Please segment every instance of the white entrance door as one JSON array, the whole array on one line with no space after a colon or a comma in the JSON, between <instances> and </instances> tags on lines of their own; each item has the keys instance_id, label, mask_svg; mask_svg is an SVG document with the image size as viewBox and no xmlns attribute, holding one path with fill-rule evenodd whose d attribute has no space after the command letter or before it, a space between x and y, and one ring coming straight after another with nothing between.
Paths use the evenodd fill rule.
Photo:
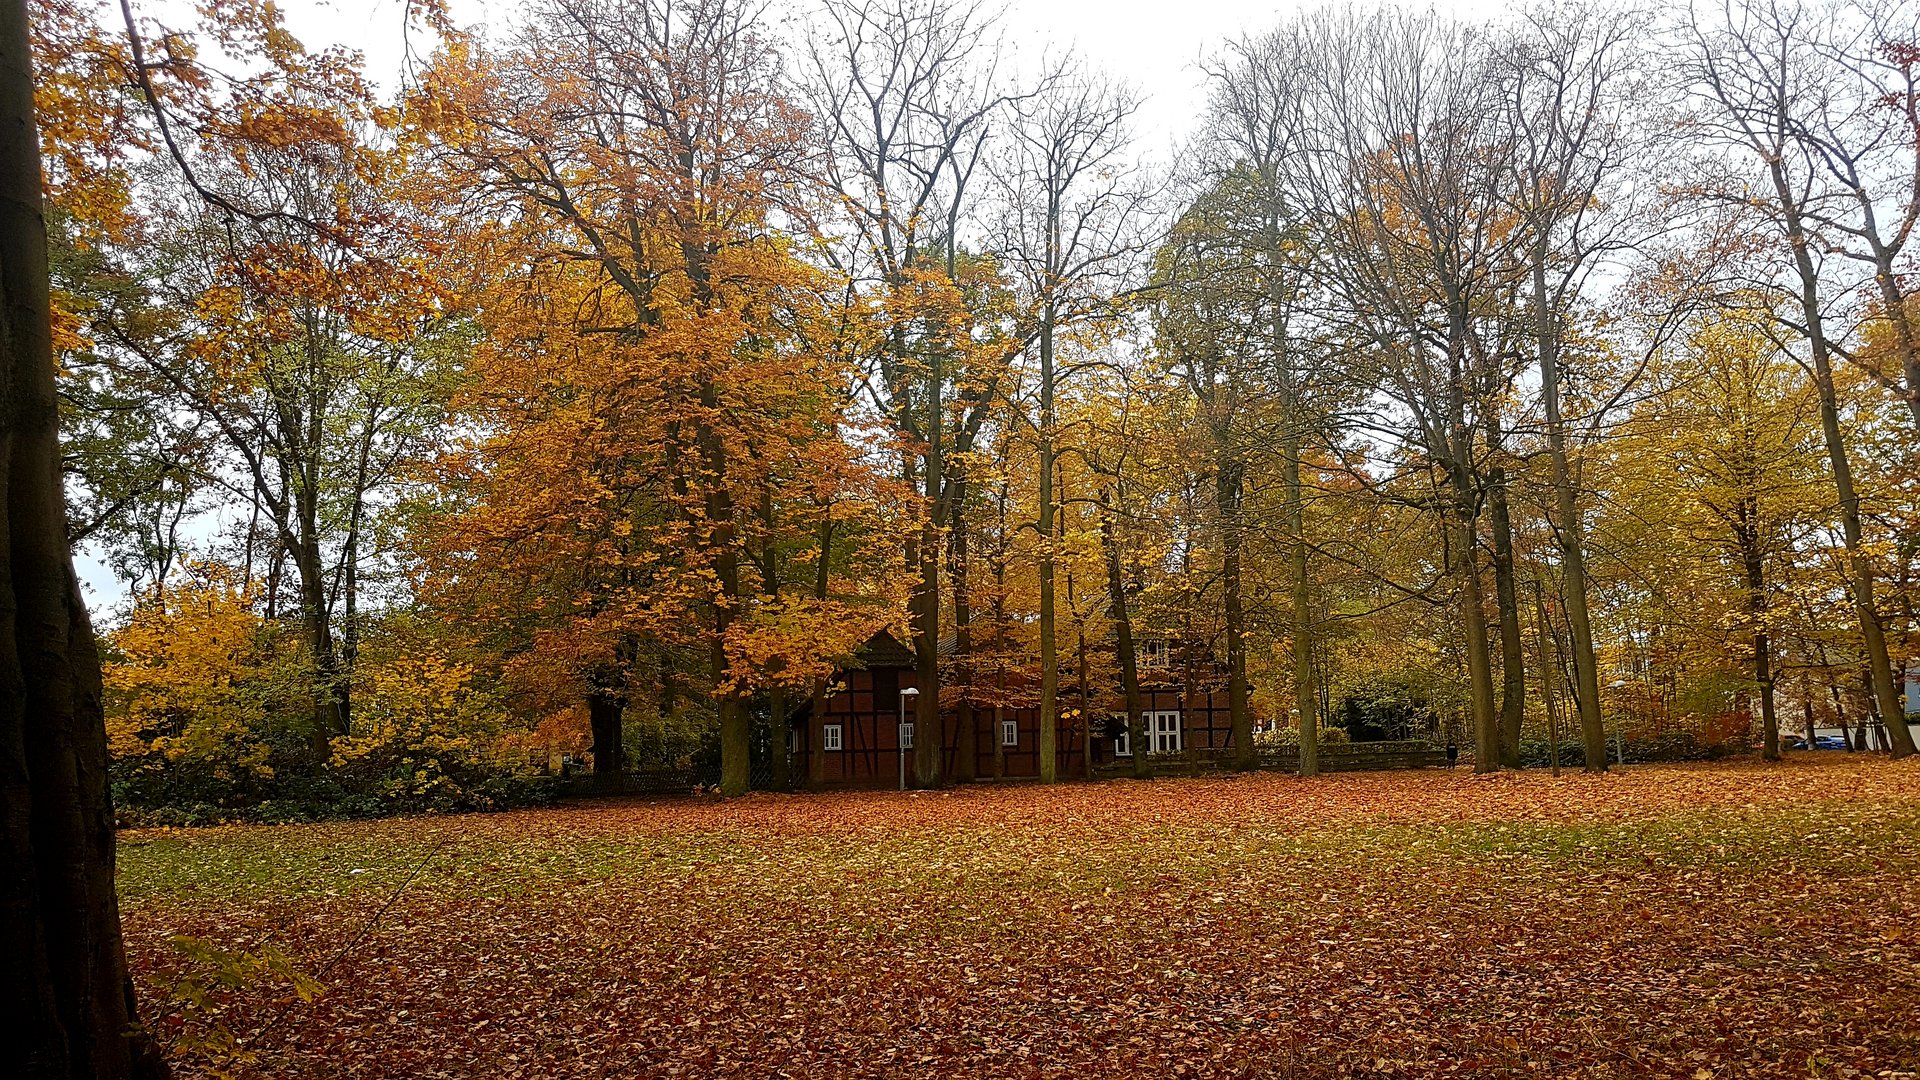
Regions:
<instances>
[{"instance_id":1,"label":"white entrance door","mask_svg":"<svg viewBox=\"0 0 1920 1080\"><path fill-rule=\"evenodd\" d=\"M1149 712L1146 718L1153 753L1175 753L1182 749L1181 713L1177 710Z\"/></svg>"}]
</instances>

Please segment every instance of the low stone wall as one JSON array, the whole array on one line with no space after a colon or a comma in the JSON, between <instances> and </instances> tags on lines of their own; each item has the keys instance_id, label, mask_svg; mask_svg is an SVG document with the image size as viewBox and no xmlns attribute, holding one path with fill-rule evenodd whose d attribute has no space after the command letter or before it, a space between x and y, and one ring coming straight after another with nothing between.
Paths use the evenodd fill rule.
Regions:
<instances>
[{"instance_id":1,"label":"low stone wall","mask_svg":"<svg viewBox=\"0 0 1920 1080\"><path fill-rule=\"evenodd\" d=\"M1326 772L1445 767L1448 762L1444 750L1423 742L1382 742L1378 743L1339 743L1322 745L1319 757L1321 771ZM1148 756L1152 771L1155 776L1189 776L1230 771L1233 766L1232 750L1228 749L1203 749ZM1298 772L1299 756L1297 747L1264 747L1259 750L1257 767L1265 771ZM1132 762L1123 761L1101 767L1096 773L1103 776L1126 776L1132 773Z\"/></svg>"}]
</instances>

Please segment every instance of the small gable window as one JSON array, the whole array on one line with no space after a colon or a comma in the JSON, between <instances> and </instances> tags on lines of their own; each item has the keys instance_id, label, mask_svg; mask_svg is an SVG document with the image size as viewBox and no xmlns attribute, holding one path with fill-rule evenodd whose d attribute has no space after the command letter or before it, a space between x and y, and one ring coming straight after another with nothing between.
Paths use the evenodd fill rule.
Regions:
<instances>
[{"instance_id":1,"label":"small gable window","mask_svg":"<svg viewBox=\"0 0 1920 1080\"><path fill-rule=\"evenodd\" d=\"M842 738L843 726L839 724L828 724L823 726L822 745L824 750L831 751L838 751L842 749Z\"/></svg>"}]
</instances>

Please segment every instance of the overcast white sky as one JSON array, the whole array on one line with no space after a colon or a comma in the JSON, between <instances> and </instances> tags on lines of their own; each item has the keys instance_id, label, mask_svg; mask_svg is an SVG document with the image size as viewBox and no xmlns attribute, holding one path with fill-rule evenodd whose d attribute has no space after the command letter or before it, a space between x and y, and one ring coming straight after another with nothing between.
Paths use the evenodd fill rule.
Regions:
<instances>
[{"instance_id":1,"label":"overcast white sky","mask_svg":"<svg viewBox=\"0 0 1920 1080\"><path fill-rule=\"evenodd\" d=\"M1262 0L1003 0L1005 39L1025 56L1036 56L1050 47L1073 46L1095 65L1133 84L1146 98L1138 125L1146 149L1163 152L1187 128L1205 100L1196 61L1224 40L1243 31L1262 31L1294 11L1320 6L1313 2ZM384 89L392 89L402 61L401 0L279 0L291 29L309 45L339 43L365 53L369 71ZM455 21L463 26L498 27L512 24L521 5L517 0L451 0ZM1431 7L1465 17L1492 17L1513 6L1496 0L1430 0ZM776 0L776 6L804 9L808 0Z\"/></svg>"},{"instance_id":2,"label":"overcast white sky","mask_svg":"<svg viewBox=\"0 0 1920 1080\"><path fill-rule=\"evenodd\" d=\"M1026 59L1070 46L1092 64L1131 84L1144 98L1136 127L1141 148L1164 161L1204 107L1205 91L1197 61L1235 34L1266 29L1295 11L1316 7L1318 3L1256 0L1005 0L1004 40ZM278 0L291 30L311 48L340 44L364 53L369 77L388 93L397 86L405 54L402 0ZM456 24L484 29L511 26L522 4L517 0L449 0ZM82 552L77 565L95 612L103 612L123 602L126 592L106 566ZM180 0L134 0L135 13L179 25L191 24L191 9ZM1495 16L1509 7L1498 0L1431 0L1434 8L1474 19ZM781 7L804 10L809 0L775 0Z\"/></svg>"}]
</instances>

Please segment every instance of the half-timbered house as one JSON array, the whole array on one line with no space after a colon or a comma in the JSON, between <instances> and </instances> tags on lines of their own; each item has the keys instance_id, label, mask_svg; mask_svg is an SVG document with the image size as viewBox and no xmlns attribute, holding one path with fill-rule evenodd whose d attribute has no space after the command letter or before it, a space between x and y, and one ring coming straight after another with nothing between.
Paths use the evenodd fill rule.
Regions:
<instances>
[{"instance_id":1,"label":"half-timbered house","mask_svg":"<svg viewBox=\"0 0 1920 1080\"><path fill-rule=\"evenodd\" d=\"M799 705L788 717L788 745L809 786L819 788L897 785L903 767L911 775L915 729L912 696L919 688L913 653L888 632L875 633L820 694ZM948 686L943 716L942 776L960 780L1033 778L1039 775L1039 709L1034 705L1000 706L965 701L965 688ZM1145 752L1164 753L1232 747L1231 721L1223 675L1204 665L1198 677L1184 678L1196 665L1172 668L1149 646L1141 670ZM1098 767L1130 758L1136 751L1125 725L1124 702L1110 689L1090 691L1083 704L1077 687L1061 688L1055 741L1056 775L1065 778L1089 775Z\"/></svg>"}]
</instances>

